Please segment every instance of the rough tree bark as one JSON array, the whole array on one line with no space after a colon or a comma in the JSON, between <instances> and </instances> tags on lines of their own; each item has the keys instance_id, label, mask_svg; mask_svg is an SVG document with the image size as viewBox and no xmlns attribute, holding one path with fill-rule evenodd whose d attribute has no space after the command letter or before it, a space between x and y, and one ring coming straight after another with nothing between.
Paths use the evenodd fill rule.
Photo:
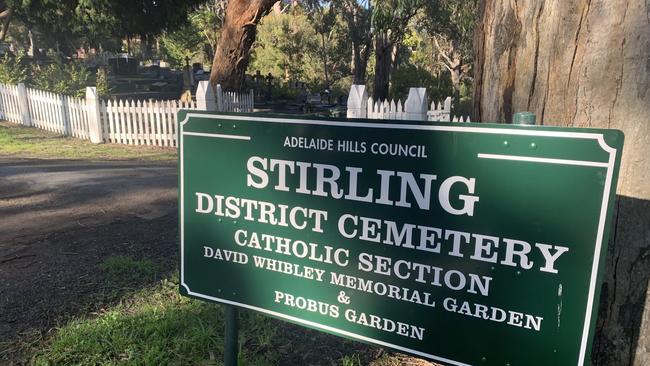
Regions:
<instances>
[{"instance_id":1,"label":"rough tree bark","mask_svg":"<svg viewBox=\"0 0 650 366\"><path fill-rule=\"evenodd\" d=\"M625 141L617 193L616 214L611 235L604 283L601 295L597 331L592 354L592 364L597 365L650 365L650 295L648 285L650 274L650 144L650 10L647 0L616 0L534 1L519 3L507 0L482 0L475 41L476 63L475 67L474 120L508 122L514 112L530 110L545 125L616 128L625 132Z\"/></svg>"},{"instance_id":2,"label":"rough tree bark","mask_svg":"<svg viewBox=\"0 0 650 366\"><path fill-rule=\"evenodd\" d=\"M240 91L244 88L245 72L249 62L250 49L255 39L257 26L262 17L268 13L277 0L229 0L227 7L220 39L218 43L213 62L210 80L213 87L220 83L224 90L235 91Z\"/></svg>"},{"instance_id":3,"label":"rough tree bark","mask_svg":"<svg viewBox=\"0 0 650 366\"><path fill-rule=\"evenodd\" d=\"M383 100L388 99L389 87L392 62L392 57L393 43L386 34L377 34L375 37L375 55L376 59L375 68L375 75L373 89L373 98L376 100Z\"/></svg>"}]
</instances>

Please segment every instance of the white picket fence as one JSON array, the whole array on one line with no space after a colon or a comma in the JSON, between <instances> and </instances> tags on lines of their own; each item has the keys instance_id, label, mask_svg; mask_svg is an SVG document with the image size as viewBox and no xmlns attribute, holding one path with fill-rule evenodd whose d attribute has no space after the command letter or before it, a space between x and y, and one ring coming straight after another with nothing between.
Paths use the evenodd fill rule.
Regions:
<instances>
[{"instance_id":1,"label":"white picket fence","mask_svg":"<svg viewBox=\"0 0 650 366\"><path fill-rule=\"evenodd\" d=\"M6 85L0 84L0 118L8 121L17 123L21 122L21 109L19 101L18 85Z\"/></svg>"},{"instance_id":2,"label":"white picket fence","mask_svg":"<svg viewBox=\"0 0 650 366\"><path fill-rule=\"evenodd\" d=\"M219 85L216 99L208 82L202 82L197 91L197 101L186 102L174 100L161 101L147 100L133 100L105 101L98 98L95 88L87 88L85 99L78 98L27 88L24 84L14 85L0 85L0 118L9 121L83 139L88 139L95 143L103 142L133 145L147 145L173 147L177 147L177 113L179 109L215 110L227 112L252 112L254 107L253 93L238 93L222 92Z\"/></svg>"},{"instance_id":3,"label":"white picket fence","mask_svg":"<svg viewBox=\"0 0 650 366\"><path fill-rule=\"evenodd\" d=\"M254 91L251 89L248 94L231 92L224 92L219 84L216 89L217 110L233 112L252 112L254 107Z\"/></svg>"},{"instance_id":4,"label":"white picket fence","mask_svg":"<svg viewBox=\"0 0 650 366\"><path fill-rule=\"evenodd\" d=\"M410 88L408 97L403 105L401 100L383 100L375 101L372 97L368 97L366 92L365 85L352 85L348 99L347 108L347 117L352 118L387 119L400 120L414 120L431 121L454 122L470 122L469 116L465 117L451 116L451 97L447 97L443 102L438 102L432 101L429 105L425 88Z\"/></svg>"},{"instance_id":5,"label":"white picket fence","mask_svg":"<svg viewBox=\"0 0 650 366\"><path fill-rule=\"evenodd\" d=\"M84 139L89 139L88 117L86 111L85 100L78 98L51 93L35 89L26 88L27 96L32 126L50 131L66 135Z\"/></svg>"},{"instance_id":6,"label":"white picket fence","mask_svg":"<svg viewBox=\"0 0 650 366\"><path fill-rule=\"evenodd\" d=\"M177 146L177 113L179 109L196 109L196 102L187 102L171 100L165 101L121 101L100 101L100 114L102 137L104 142L132 145Z\"/></svg>"}]
</instances>

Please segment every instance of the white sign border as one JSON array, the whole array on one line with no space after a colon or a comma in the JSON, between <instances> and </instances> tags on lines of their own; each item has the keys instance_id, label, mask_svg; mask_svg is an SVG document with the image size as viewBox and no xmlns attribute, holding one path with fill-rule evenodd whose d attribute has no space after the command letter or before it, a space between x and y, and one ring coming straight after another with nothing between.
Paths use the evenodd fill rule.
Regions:
<instances>
[{"instance_id":1,"label":"white sign border","mask_svg":"<svg viewBox=\"0 0 650 366\"><path fill-rule=\"evenodd\" d=\"M249 136L213 134L203 134L184 132L184 126L191 117L224 120L264 122L289 124L318 125L342 127L393 129L433 131L463 132L512 135L538 137L554 137L588 139L596 140L604 151L610 155L607 163L593 162L586 162L578 165L602 167L606 164L607 171L600 214L589 288L585 319L578 362L577 366L582 366L585 359L595 293L607 212L609 205L609 194L611 187L616 158L618 151L606 143L602 134L589 132L573 132L538 130L534 128L526 129L492 128L465 126L459 122L459 126L445 125L418 125L383 123L276 118L270 117L251 117L247 116L210 114L190 112L186 114L185 119L180 122L180 192L180 225L181 257L180 282L189 295L257 311L342 335L367 342L388 347L442 362L458 366L471 366L464 363L400 346L318 323L250 305L193 292L184 281L184 174L183 139L185 135L243 140L250 140Z\"/></svg>"}]
</instances>

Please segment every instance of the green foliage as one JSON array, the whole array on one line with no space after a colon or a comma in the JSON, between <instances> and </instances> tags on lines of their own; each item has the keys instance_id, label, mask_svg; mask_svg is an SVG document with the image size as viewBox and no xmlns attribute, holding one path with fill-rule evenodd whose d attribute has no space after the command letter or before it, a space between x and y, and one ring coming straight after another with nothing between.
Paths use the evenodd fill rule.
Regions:
<instances>
[{"instance_id":1,"label":"green foliage","mask_svg":"<svg viewBox=\"0 0 650 366\"><path fill-rule=\"evenodd\" d=\"M409 20L414 17L423 6L432 1L422 0L384 0L382 1L376 1L372 10L372 18L371 22L374 33L390 33L392 39L399 40L408 26Z\"/></svg>"},{"instance_id":2,"label":"green foliage","mask_svg":"<svg viewBox=\"0 0 650 366\"><path fill-rule=\"evenodd\" d=\"M79 97L85 96L85 87L90 85L90 72L84 68L74 63L64 64L58 61L41 68L37 66L33 72L32 84L35 88L51 92Z\"/></svg>"},{"instance_id":3,"label":"green foliage","mask_svg":"<svg viewBox=\"0 0 650 366\"><path fill-rule=\"evenodd\" d=\"M256 44L252 55L251 70L261 70L263 74L272 73L276 78L281 76L287 79L301 80L313 73L313 70L318 68L318 60L315 56L318 49L318 42L315 31L305 15L301 13L293 14L284 13L280 14L272 14L264 18L261 24L258 28Z\"/></svg>"},{"instance_id":4,"label":"green foliage","mask_svg":"<svg viewBox=\"0 0 650 366\"><path fill-rule=\"evenodd\" d=\"M208 2L197 7L188 13L188 21L182 24L177 28L171 31L167 31L159 38L162 54L166 60L175 68L179 69L186 65L185 59L189 58L190 62L197 61L205 63L210 63L215 51L217 40L224 16L223 9L218 0Z\"/></svg>"},{"instance_id":5,"label":"green foliage","mask_svg":"<svg viewBox=\"0 0 650 366\"><path fill-rule=\"evenodd\" d=\"M188 16L189 21L201 36L203 40L202 46L208 63L212 61L216 48L217 43L225 16L225 10L226 0L209 0L195 8Z\"/></svg>"},{"instance_id":6,"label":"green foliage","mask_svg":"<svg viewBox=\"0 0 650 366\"><path fill-rule=\"evenodd\" d=\"M305 82L312 92L320 92L327 87L332 88L340 84L342 79L348 77L351 72L350 67L350 55L351 43L348 31L343 20L334 10L327 8L316 11L312 14L308 14L300 7L289 13L272 14L264 18L257 30L257 38L252 52L249 73L253 74L256 70L260 70L263 76L270 73L278 80L288 81L292 80ZM325 76L325 67L324 56L327 60L327 82Z\"/></svg>"},{"instance_id":7,"label":"green foliage","mask_svg":"<svg viewBox=\"0 0 650 366\"><path fill-rule=\"evenodd\" d=\"M478 0L440 0L427 3L420 21L420 25L431 35L437 35L445 38L458 44L458 48L466 55L471 55L473 38L474 27L477 16Z\"/></svg>"},{"instance_id":8,"label":"green foliage","mask_svg":"<svg viewBox=\"0 0 650 366\"><path fill-rule=\"evenodd\" d=\"M7 53L0 60L0 83L10 85L15 85L27 81L29 77L29 70L27 66L24 53L19 53L15 56L12 56Z\"/></svg>"},{"instance_id":9,"label":"green foliage","mask_svg":"<svg viewBox=\"0 0 650 366\"><path fill-rule=\"evenodd\" d=\"M426 87L430 99L437 101L442 101L447 97L452 95L452 88L448 73L442 74L441 79L437 78L424 68L418 67L412 64L406 64L394 70L389 94L391 98L404 100L408 95L409 87Z\"/></svg>"},{"instance_id":10,"label":"green foliage","mask_svg":"<svg viewBox=\"0 0 650 366\"><path fill-rule=\"evenodd\" d=\"M96 75L96 81L95 83L97 91L100 96L109 96L112 90L109 84L106 69L102 68L98 68Z\"/></svg>"},{"instance_id":11,"label":"green foliage","mask_svg":"<svg viewBox=\"0 0 650 366\"><path fill-rule=\"evenodd\" d=\"M342 358L341 361L341 366L361 366L362 364L359 355L355 353L356 354L350 355L352 356L347 355Z\"/></svg>"},{"instance_id":12,"label":"green foliage","mask_svg":"<svg viewBox=\"0 0 650 366\"><path fill-rule=\"evenodd\" d=\"M169 62L172 68L180 69L185 66L187 57L190 61L202 51L201 46L202 40L196 29L191 24L187 24L173 32L166 33L159 37L162 55L167 62Z\"/></svg>"},{"instance_id":13,"label":"green foliage","mask_svg":"<svg viewBox=\"0 0 650 366\"><path fill-rule=\"evenodd\" d=\"M452 59L456 58L461 60L463 65L472 65L474 56L473 50L474 26L477 18L478 0L441 0L428 3L417 23L420 33L428 39L430 44L434 45L434 56L441 69L445 63L445 58ZM462 71L467 78L468 67Z\"/></svg>"}]
</instances>

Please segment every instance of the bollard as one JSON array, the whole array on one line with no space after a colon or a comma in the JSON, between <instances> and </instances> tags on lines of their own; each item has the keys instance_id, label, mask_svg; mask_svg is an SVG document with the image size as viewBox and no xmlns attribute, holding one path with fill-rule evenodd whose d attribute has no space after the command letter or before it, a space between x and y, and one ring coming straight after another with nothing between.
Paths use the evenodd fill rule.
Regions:
<instances>
[{"instance_id":1,"label":"bollard","mask_svg":"<svg viewBox=\"0 0 650 366\"><path fill-rule=\"evenodd\" d=\"M518 112L513 115L513 124L531 125L535 125L536 123L536 117L534 113L525 111L527 112Z\"/></svg>"}]
</instances>

